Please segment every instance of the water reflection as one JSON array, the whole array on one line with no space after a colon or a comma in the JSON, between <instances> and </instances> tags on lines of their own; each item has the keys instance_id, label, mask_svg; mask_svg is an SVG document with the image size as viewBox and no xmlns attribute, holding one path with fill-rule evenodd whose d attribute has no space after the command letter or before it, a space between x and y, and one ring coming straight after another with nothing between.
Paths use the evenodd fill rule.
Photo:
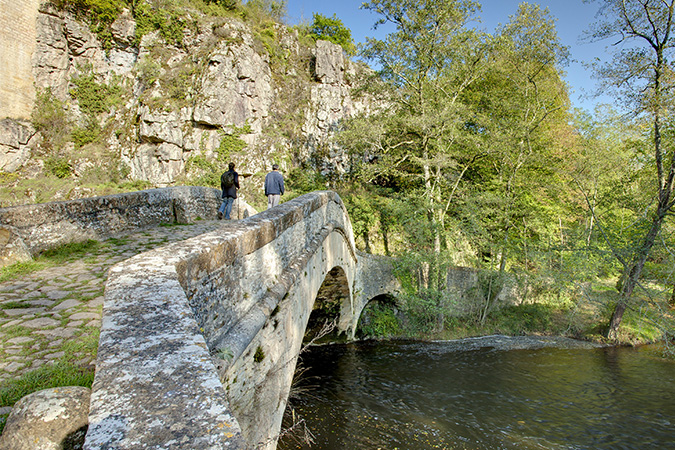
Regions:
<instances>
[{"instance_id":1,"label":"water reflection","mask_svg":"<svg viewBox=\"0 0 675 450\"><path fill-rule=\"evenodd\" d=\"M489 348L465 352L441 343L389 343L385 344L338 345L314 348L304 356L304 365L311 368L305 375L307 384L314 386L306 396L294 402L297 413L304 417L316 440L316 449L675 449L675 363L654 357L646 350L624 349L606 349L584 350L552 349L500 351ZM280 449L311 448L287 440L279 444Z\"/></svg>"}]
</instances>

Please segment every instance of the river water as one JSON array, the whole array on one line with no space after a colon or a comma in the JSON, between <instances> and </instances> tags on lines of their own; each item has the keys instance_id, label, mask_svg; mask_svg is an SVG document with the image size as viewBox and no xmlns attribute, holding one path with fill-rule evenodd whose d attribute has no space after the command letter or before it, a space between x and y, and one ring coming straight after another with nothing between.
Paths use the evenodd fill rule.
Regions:
<instances>
[{"instance_id":1,"label":"river water","mask_svg":"<svg viewBox=\"0 0 675 450\"><path fill-rule=\"evenodd\" d=\"M466 449L675 449L675 361L662 359L656 349L648 347L638 348L504 350L488 347L469 350L451 343L393 342L319 346L302 353L302 364L307 370L299 379L299 398L290 399L297 417L303 418L315 441L311 448L288 436L279 443L280 449Z\"/></svg>"}]
</instances>

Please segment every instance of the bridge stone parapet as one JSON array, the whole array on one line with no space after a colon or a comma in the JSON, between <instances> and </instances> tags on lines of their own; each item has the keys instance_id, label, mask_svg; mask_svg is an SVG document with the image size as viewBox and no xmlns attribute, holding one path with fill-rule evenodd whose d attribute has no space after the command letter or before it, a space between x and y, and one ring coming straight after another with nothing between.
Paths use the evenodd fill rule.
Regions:
<instances>
[{"instance_id":1,"label":"bridge stone parapet","mask_svg":"<svg viewBox=\"0 0 675 450\"><path fill-rule=\"evenodd\" d=\"M92 390L89 428L84 449L217 449L274 448L305 330L317 293L329 273L340 272L349 292L340 313L343 332L355 322L354 288L358 283L358 261L347 211L336 193L327 191L308 194L241 221L225 224L219 230L139 255L112 267L108 278L95 381Z\"/></svg>"},{"instance_id":2,"label":"bridge stone parapet","mask_svg":"<svg viewBox=\"0 0 675 450\"><path fill-rule=\"evenodd\" d=\"M68 243L85 241L89 239L99 240L120 234L166 223L192 223L200 219L215 219L220 201L220 190L203 187L182 186L141 191L66 201L0 208L0 264L14 262L11 258L2 255L10 255L20 247L25 248L28 255L34 256L45 250ZM233 217L248 217L256 212L239 199Z\"/></svg>"}]
</instances>

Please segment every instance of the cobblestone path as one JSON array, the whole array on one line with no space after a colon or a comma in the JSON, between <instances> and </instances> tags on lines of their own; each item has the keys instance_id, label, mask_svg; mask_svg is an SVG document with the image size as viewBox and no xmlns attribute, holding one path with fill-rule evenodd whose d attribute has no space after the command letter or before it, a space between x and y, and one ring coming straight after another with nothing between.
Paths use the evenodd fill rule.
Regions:
<instances>
[{"instance_id":1,"label":"cobblestone path","mask_svg":"<svg viewBox=\"0 0 675 450\"><path fill-rule=\"evenodd\" d=\"M101 320L104 288L108 270L112 265L134 255L171 242L182 240L217 229L224 222L212 221L204 221L189 225L162 226L103 241L95 251L81 258L56 267L52 267L0 284L0 383L21 375L53 361L64 360L79 366L93 368Z\"/></svg>"}]
</instances>

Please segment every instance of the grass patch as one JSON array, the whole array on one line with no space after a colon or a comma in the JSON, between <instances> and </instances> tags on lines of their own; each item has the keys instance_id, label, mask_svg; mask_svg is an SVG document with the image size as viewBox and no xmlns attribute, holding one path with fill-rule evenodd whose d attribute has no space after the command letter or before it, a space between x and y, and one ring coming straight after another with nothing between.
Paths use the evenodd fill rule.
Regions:
<instances>
[{"instance_id":1,"label":"grass patch","mask_svg":"<svg viewBox=\"0 0 675 450\"><path fill-rule=\"evenodd\" d=\"M28 336L32 336L33 330L29 328L18 325L14 325L9 327L3 328L2 333L5 341L11 339L15 337Z\"/></svg>"},{"instance_id":2,"label":"grass patch","mask_svg":"<svg viewBox=\"0 0 675 450\"><path fill-rule=\"evenodd\" d=\"M106 243L111 245L118 246L123 246L128 244L130 239L126 238L110 238L106 240Z\"/></svg>"},{"instance_id":3,"label":"grass patch","mask_svg":"<svg viewBox=\"0 0 675 450\"><path fill-rule=\"evenodd\" d=\"M28 308L32 307L32 305L17 301L10 301L12 302L8 302L0 304L0 309L21 309Z\"/></svg>"},{"instance_id":4,"label":"grass patch","mask_svg":"<svg viewBox=\"0 0 675 450\"><path fill-rule=\"evenodd\" d=\"M0 268L0 283L13 280L24 277L32 273L48 268L63 264L74 260L92 256L94 254L100 253L101 249L101 243L92 239L87 241L78 243L70 243L42 252L38 257L31 261L19 262Z\"/></svg>"},{"instance_id":5,"label":"grass patch","mask_svg":"<svg viewBox=\"0 0 675 450\"><path fill-rule=\"evenodd\" d=\"M95 360L97 353L100 331L98 328L89 327L87 332L81 335L76 340L69 340L64 343L61 349L65 352L65 360L80 359L85 356L90 356L94 360Z\"/></svg>"},{"instance_id":6,"label":"grass patch","mask_svg":"<svg viewBox=\"0 0 675 450\"><path fill-rule=\"evenodd\" d=\"M47 364L33 371L27 373L18 378L6 381L0 384L0 407L8 406L12 406L23 397L31 393L50 388L70 386L78 386L91 387L94 377L94 372L93 368L83 368L66 361L60 360L52 364Z\"/></svg>"},{"instance_id":7,"label":"grass patch","mask_svg":"<svg viewBox=\"0 0 675 450\"><path fill-rule=\"evenodd\" d=\"M24 262L19 262L0 268L0 283L20 278L48 267L47 263L43 261L28 261Z\"/></svg>"},{"instance_id":8,"label":"grass patch","mask_svg":"<svg viewBox=\"0 0 675 450\"><path fill-rule=\"evenodd\" d=\"M46 250L40 255L38 259L43 259L56 264L60 264L77 259L80 259L93 253L96 253L100 250L101 246L100 242L90 239L86 241L77 243L69 243L53 249Z\"/></svg>"}]
</instances>

